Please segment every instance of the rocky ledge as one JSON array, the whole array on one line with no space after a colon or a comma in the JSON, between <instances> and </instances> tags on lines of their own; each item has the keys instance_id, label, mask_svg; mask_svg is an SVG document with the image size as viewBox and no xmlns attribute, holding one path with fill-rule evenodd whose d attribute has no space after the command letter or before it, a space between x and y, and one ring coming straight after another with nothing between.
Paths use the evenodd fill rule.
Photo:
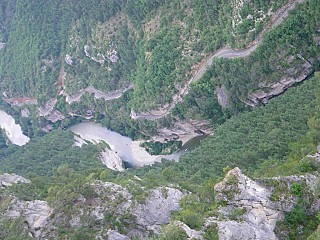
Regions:
<instances>
[{"instance_id":1,"label":"rocky ledge","mask_svg":"<svg viewBox=\"0 0 320 240\"><path fill-rule=\"evenodd\" d=\"M170 128L161 128L157 130L157 135L152 138L153 141L166 142L164 141L178 140L182 141L184 143L193 138L198 136L207 134L211 134L213 130L213 126L212 125L209 121L205 120L191 120L187 121L178 121Z\"/></svg>"},{"instance_id":2,"label":"rocky ledge","mask_svg":"<svg viewBox=\"0 0 320 240\"><path fill-rule=\"evenodd\" d=\"M219 237L220 240L235 239L248 239L271 240L277 239L274 231L277 221L283 219L286 212L291 212L298 201L298 197L293 194L291 189L294 184L299 184L308 190L308 200L311 206L310 211L315 212L320 210L320 200L316 197L315 186L316 181L319 176L309 174L304 176L294 176L270 178L258 180L254 181L243 174L239 168L235 168L228 173L222 182L218 183L215 187L217 201L224 202L223 206L219 208L220 213L227 219L223 221L216 219L210 219L207 221L217 224ZM235 220L237 217L240 221Z\"/></svg>"},{"instance_id":3,"label":"rocky ledge","mask_svg":"<svg viewBox=\"0 0 320 240\"><path fill-rule=\"evenodd\" d=\"M122 160L117 153L107 148L105 148L100 154L100 158L103 164L110 169L117 171L124 171L125 169L124 164Z\"/></svg>"},{"instance_id":4,"label":"rocky ledge","mask_svg":"<svg viewBox=\"0 0 320 240\"><path fill-rule=\"evenodd\" d=\"M92 184L86 184L86 188L89 194L85 195L78 193L78 196L68 208L68 210L61 210L61 200L55 203L51 203L52 207L45 201L33 200L35 201L23 201L12 195L8 195L0 196L0 206L2 206L2 213L0 215L0 224L3 219L15 220L22 219L21 231L25 231L31 237L38 239L57 239L60 227L71 228L75 229L90 226L98 232L95 239L104 239L125 240L134 238L141 239L149 239L150 234L158 233L162 225L170 223L170 213L180 209L179 202L182 197L186 194L175 188L169 187L163 187L147 190L138 184L142 180L137 177L130 182L143 194L140 197L132 194L123 186L109 182L94 181ZM122 225L122 228L117 228L118 224ZM94 222L94 226L90 225Z\"/></svg>"},{"instance_id":5,"label":"rocky ledge","mask_svg":"<svg viewBox=\"0 0 320 240\"><path fill-rule=\"evenodd\" d=\"M153 189L145 189L140 183L141 179L136 176L127 182L126 187L110 182L94 181L85 185L83 191L72 194L72 204L63 209L61 200L51 203L51 208L47 202L38 200L30 201L23 201L14 196L0 197L0 205L4 211L0 216L0 224L2 218L9 219L23 219L24 228L30 236L39 239L56 239L59 234L59 226L69 229L79 229L89 227L96 232L95 239L125 240L130 239L149 239L150 236L159 234L163 225L170 224L166 227L173 226L182 230L189 239L208 239L205 235L208 230L220 240L232 239L237 240L249 239L256 240L278 240L274 231L277 221L284 219L286 213L291 212L301 199L296 192L298 184L303 192L303 200L308 203L308 214L314 214L320 210L319 187L319 173L302 175L259 179L253 180L243 174L239 168L233 168L221 182L215 185L215 201L219 206L217 210L203 220L203 226L197 230L191 228L181 221L175 221L170 223L172 211L180 210L179 202L183 196L190 194L173 187L160 187ZM319 230L312 234L317 237Z\"/></svg>"},{"instance_id":6,"label":"rocky ledge","mask_svg":"<svg viewBox=\"0 0 320 240\"><path fill-rule=\"evenodd\" d=\"M298 68L294 68L288 69L284 76L277 82L267 85L261 85L261 87L269 90L259 90L248 95L247 99L243 102L247 105L254 107L260 105L261 103L265 104L272 98L281 94L287 90L290 87L294 85L307 79L311 75L313 71L312 64L301 56L299 54L298 58L303 62Z\"/></svg>"},{"instance_id":7,"label":"rocky ledge","mask_svg":"<svg viewBox=\"0 0 320 240\"><path fill-rule=\"evenodd\" d=\"M39 238L41 234L43 228L47 225L48 221L53 209L49 207L48 203L44 201L34 200L36 201L21 201L14 198L10 203L4 215L10 219L16 219L20 217L24 217L29 236Z\"/></svg>"},{"instance_id":8,"label":"rocky ledge","mask_svg":"<svg viewBox=\"0 0 320 240\"><path fill-rule=\"evenodd\" d=\"M9 187L13 185L13 184L22 183L30 183L30 180L24 178L18 175L14 174L11 174L5 173L1 175L0 176L0 189L3 188Z\"/></svg>"}]
</instances>

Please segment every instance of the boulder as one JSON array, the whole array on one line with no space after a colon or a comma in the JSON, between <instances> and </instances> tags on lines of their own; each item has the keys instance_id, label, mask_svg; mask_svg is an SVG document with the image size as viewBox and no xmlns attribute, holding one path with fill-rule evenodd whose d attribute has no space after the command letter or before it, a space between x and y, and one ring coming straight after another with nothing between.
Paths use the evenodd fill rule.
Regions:
<instances>
[{"instance_id":1,"label":"boulder","mask_svg":"<svg viewBox=\"0 0 320 240\"><path fill-rule=\"evenodd\" d=\"M179 202L184 195L180 190L174 188L165 187L161 188L157 188L149 191L148 196L144 204L139 204L133 209L133 213L137 218L137 223L142 226L146 227L148 229L157 231L160 225L167 224L170 222L171 211L175 211L180 209Z\"/></svg>"},{"instance_id":2,"label":"boulder","mask_svg":"<svg viewBox=\"0 0 320 240\"><path fill-rule=\"evenodd\" d=\"M0 189L3 188L9 187L13 185L13 184L22 183L30 183L31 181L18 175L14 174L3 173L5 174L0 175Z\"/></svg>"},{"instance_id":3,"label":"boulder","mask_svg":"<svg viewBox=\"0 0 320 240\"><path fill-rule=\"evenodd\" d=\"M49 206L47 202L38 200L32 201L20 201L16 199L13 199L10 204L6 212L5 211L5 216L10 219L14 219L20 217L24 217L30 235L34 237L39 239L42 231L46 227L49 218L52 213L53 209Z\"/></svg>"},{"instance_id":4,"label":"boulder","mask_svg":"<svg viewBox=\"0 0 320 240\"><path fill-rule=\"evenodd\" d=\"M123 171L125 170L123 161L122 160L117 153L107 148L105 148L105 150L100 154L101 160L104 165L110 169L117 171Z\"/></svg>"}]
</instances>

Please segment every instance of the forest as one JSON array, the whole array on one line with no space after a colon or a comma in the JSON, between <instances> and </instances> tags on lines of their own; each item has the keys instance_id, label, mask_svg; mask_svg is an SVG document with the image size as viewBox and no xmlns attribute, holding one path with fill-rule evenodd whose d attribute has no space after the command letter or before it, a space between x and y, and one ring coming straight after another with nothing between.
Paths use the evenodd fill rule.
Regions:
<instances>
[{"instance_id":1,"label":"forest","mask_svg":"<svg viewBox=\"0 0 320 240\"><path fill-rule=\"evenodd\" d=\"M59 198L69 202L73 201L72 191L83 191L82 187L85 181L96 179L118 183L131 186L130 181L134 175L142 179L141 183L145 189L161 186L169 185L173 183L199 196L189 200L183 205L183 209L172 217L178 220L183 220L191 227L196 228L201 226L203 218L210 215L218 205L214 202L214 184L220 181L226 171L236 166L240 166L250 177L266 177L273 176L311 173L320 170L320 164L306 155L314 153L320 141L320 112L320 76L317 72L314 77L296 87L289 89L285 94L272 100L265 106L241 113L232 117L223 124L217 127L214 134L202 141L201 145L190 153L182 157L179 162L163 161L154 165L138 169L128 169L123 173L118 173L103 168L100 162L96 157L99 151L99 146L88 145L83 148L73 147L72 134L64 131L55 131L45 136L41 137L21 148L14 148L10 147L4 150L4 157L0 161L2 172L15 172L32 180L32 184L28 188L18 185L11 190L19 197L26 200L35 198L53 201L57 197L56 193L48 189L54 189L64 183L64 191L59 191ZM282 223L281 227L294 232L296 226L302 222L294 220L293 214L304 214L306 221L303 229L299 234L301 240L313 230L317 221L315 216L306 215L306 209L302 208L296 213L291 213L288 223ZM135 188L130 188L133 194L138 197L144 192L135 192ZM293 236L298 233L292 232Z\"/></svg>"},{"instance_id":2,"label":"forest","mask_svg":"<svg viewBox=\"0 0 320 240\"><path fill-rule=\"evenodd\" d=\"M7 144L4 132L0 133L0 173L8 172L15 173L30 179L33 183L26 186L16 185L9 190L0 188L0 202L2 194L13 194L23 200L46 200L53 206L58 206L60 213L69 214L76 199L76 193L93 194L86 184L97 180L113 182L127 187L136 199L144 199L144 192L132 185L132 178L138 177L144 190L160 186L176 186L190 192L190 196L181 200L181 210L173 213L170 219L184 221L190 228L199 229L206 217L214 216L220 203L216 202L213 186L221 180L230 169L239 166L245 174L252 178L296 175L320 172L320 163L306 155L315 153L320 142L320 48L320 5L318 0L308 0L298 6L280 26L265 33L262 41L255 51L247 58L225 59L214 59L212 65L199 81L192 83L189 91L168 117L155 121L140 120L135 121L130 118L130 110L145 111L157 108L171 101L171 97L190 79L197 64L224 46L242 49L254 40L271 18L266 13L280 8L288 1L258 0L248 0L240 10L233 5L231 0L213 1L199 0L174 1L155 0L127 1L123 0L65 1L1 0L0 5L0 41L6 44L0 51L0 91L9 97L35 97L41 105L51 98L57 98L55 109L66 115L70 112L85 115L88 109L93 111L92 119L111 129L134 139L146 139L155 134L157 129L164 126L169 127L179 120L209 120L215 128L213 134L202 140L200 146L184 156L177 162L164 160L160 163L119 173L105 168L98 158L103 146L90 144L79 148L74 146L73 134L66 128L81 121L81 117L69 117L53 124L53 130L48 134L40 130L50 122L36 115L36 106L26 106L34 112L29 119L20 117L21 107L12 107L4 101L0 100L0 108L13 116L28 136L32 138L30 143L22 147ZM300 203L276 226L276 232L288 231L288 239L306 239L320 223L320 215L310 215L301 186L295 186L294 192L299 198ZM310 64L306 79L292 86L282 94L252 108L246 105L249 95L262 89L268 91L271 85L283 78L294 78L304 71L304 64ZM135 88L125 92L122 97L109 101L94 98L92 94L84 94L80 101L68 104L64 95L56 96L62 89L70 95L88 86L107 92L131 85ZM91 239L98 231L94 223L83 228L73 229L67 224L61 223L60 239L70 236L74 239ZM0 222L1 233L11 232L9 239L26 239L30 238L19 228L25 223L18 221ZM181 142L169 142L165 144L146 142L145 147L153 154L172 152L181 147ZM186 239L185 235L177 229L164 229L162 235L153 239ZM225 87L229 102L226 107L220 106L216 90ZM122 229L118 222L110 222L107 228ZM208 230L205 239L216 239L216 235ZM241 16L233 19L228 16Z\"/></svg>"}]
</instances>

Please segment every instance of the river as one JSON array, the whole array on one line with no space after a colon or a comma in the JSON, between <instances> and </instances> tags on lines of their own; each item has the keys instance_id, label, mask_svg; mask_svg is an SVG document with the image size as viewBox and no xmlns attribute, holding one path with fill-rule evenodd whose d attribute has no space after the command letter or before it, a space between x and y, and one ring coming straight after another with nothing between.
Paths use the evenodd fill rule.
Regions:
<instances>
[{"instance_id":1,"label":"river","mask_svg":"<svg viewBox=\"0 0 320 240\"><path fill-rule=\"evenodd\" d=\"M120 158L124 161L126 166L133 167L141 167L145 165L150 165L156 162L160 162L163 157L170 160L179 160L180 157L200 144L200 140L204 138L204 136L200 136L192 139L185 143L180 151L170 155L150 155L144 148L140 147L140 141L133 141L129 138L121 135L104 127L97 123L93 122L84 122L79 124L78 124L71 127L70 130L83 139L93 142L105 141L109 145L111 149L118 154Z\"/></svg>"},{"instance_id":2,"label":"river","mask_svg":"<svg viewBox=\"0 0 320 240\"><path fill-rule=\"evenodd\" d=\"M29 142L30 138L24 135L22 131L21 126L15 123L15 121L12 116L9 115L5 112L1 110L0 111L0 128L5 130L6 135L10 142L13 144L17 145L22 146Z\"/></svg>"}]
</instances>

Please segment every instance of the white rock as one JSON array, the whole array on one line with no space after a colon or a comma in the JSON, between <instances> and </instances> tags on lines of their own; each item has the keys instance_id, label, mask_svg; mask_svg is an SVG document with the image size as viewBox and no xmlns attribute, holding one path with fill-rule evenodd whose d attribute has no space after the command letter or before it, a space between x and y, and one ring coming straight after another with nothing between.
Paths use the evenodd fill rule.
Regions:
<instances>
[{"instance_id":1,"label":"white rock","mask_svg":"<svg viewBox=\"0 0 320 240\"><path fill-rule=\"evenodd\" d=\"M157 229L158 225L166 224L170 222L170 217L171 211L178 210L180 209L179 202L184 195L180 190L172 188L164 187L166 188L159 188L152 190L150 190L149 195L146 200L145 204L138 204L134 211L134 215L136 215L138 224L144 226L148 227L150 229Z\"/></svg>"},{"instance_id":2,"label":"white rock","mask_svg":"<svg viewBox=\"0 0 320 240\"><path fill-rule=\"evenodd\" d=\"M50 208L47 202L38 200L32 201L20 201L16 199L13 199L10 204L5 214L6 217L14 219L18 217L24 217L28 226L29 232L32 236L38 238L48 222L48 219L52 213L53 209Z\"/></svg>"},{"instance_id":3,"label":"white rock","mask_svg":"<svg viewBox=\"0 0 320 240\"><path fill-rule=\"evenodd\" d=\"M113 230L108 230L107 235L108 233L108 240L131 240L126 236L125 236Z\"/></svg>"},{"instance_id":4,"label":"white rock","mask_svg":"<svg viewBox=\"0 0 320 240\"><path fill-rule=\"evenodd\" d=\"M109 148L105 148L105 150L100 154L102 163L110 169L117 171L124 171L124 164L122 160L117 153L113 151L108 149Z\"/></svg>"},{"instance_id":5,"label":"white rock","mask_svg":"<svg viewBox=\"0 0 320 240\"><path fill-rule=\"evenodd\" d=\"M217 223L218 229L219 239L222 240L232 239L237 240L244 239L267 240L277 239L274 230L277 221L284 218L284 212L290 212L297 203L297 198L289 194L289 195L279 201L274 202L269 199L274 188L273 186L268 186L252 180L243 174L239 168L232 169L234 170L229 171L223 181L215 185L216 196L216 200L220 200L227 201L227 207L221 207L220 211L223 215L228 216L228 213L237 208L245 209L246 211L241 217L242 221L240 222L231 220L219 221L214 219L210 221ZM312 187L317 178L315 175L308 175L304 176L298 176L278 177L264 180L269 181L283 181L278 184L284 184L288 186L288 191L290 191L290 186L293 182L300 183L305 182L310 190L313 191ZM314 206L319 206L319 202L316 197L312 197ZM317 211L319 207L316 207L311 210ZM286 192L283 193L285 196Z\"/></svg>"},{"instance_id":6,"label":"white rock","mask_svg":"<svg viewBox=\"0 0 320 240\"><path fill-rule=\"evenodd\" d=\"M1 175L0 176L0 188L9 187L13 185L13 184L22 183L30 183L31 181L18 175L14 174L3 173L5 174Z\"/></svg>"},{"instance_id":7,"label":"white rock","mask_svg":"<svg viewBox=\"0 0 320 240\"><path fill-rule=\"evenodd\" d=\"M184 230L186 234L187 234L190 239L196 239L203 240L204 238L202 237L202 233L201 231L197 231L193 229L192 229L187 225L184 223L180 221L175 221L174 224L178 226L183 230Z\"/></svg>"},{"instance_id":8,"label":"white rock","mask_svg":"<svg viewBox=\"0 0 320 240\"><path fill-rule=\"evenodd\" d=\"M25 217L28 224L30 230L33 234L33 236L38 237L41 233L42 228L44 228L47 223L47 221L52 212L52 210L49 206L47 202L43 201L35 200L36 201L26 202L23 214Z\"/></svg>"}]
</instances>

